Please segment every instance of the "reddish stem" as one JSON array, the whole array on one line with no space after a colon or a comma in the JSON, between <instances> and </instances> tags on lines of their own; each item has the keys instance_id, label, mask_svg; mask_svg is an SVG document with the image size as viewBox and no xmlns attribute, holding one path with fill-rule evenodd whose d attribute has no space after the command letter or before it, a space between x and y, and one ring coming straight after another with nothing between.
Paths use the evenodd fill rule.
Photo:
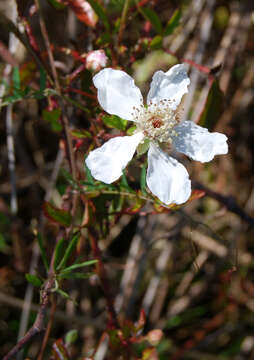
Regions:
<instances>
[{"instance_id":1,"label":"reddish stem","mask_svg":"<svg viewBox=\"0 0 254 360\"><path fill-rule=\"evenodd\" d=\"M108 280L106 275L106 271L102 260L102 256L101 251L98 245L97 239L98 237L94 229L90 227L89 227L88 231L89 231L91 245L93 256L96 260L98 260L96 267L97 273L100 279L101 284L107 303L109 318L109 327L112 329L120 328L118 322L116 313L113 304L113 300Z\"/></svg>"}]
</instances>

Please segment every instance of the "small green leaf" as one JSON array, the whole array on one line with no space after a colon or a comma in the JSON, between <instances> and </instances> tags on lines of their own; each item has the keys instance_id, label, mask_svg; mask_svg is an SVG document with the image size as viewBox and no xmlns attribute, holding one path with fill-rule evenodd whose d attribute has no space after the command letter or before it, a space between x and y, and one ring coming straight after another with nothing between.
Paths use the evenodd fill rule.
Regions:
<instances>
[{"instance_id":1,"label":"small green leaf","mask_svg":"<svg viewBox=\"0 0 254 360\"><path fill-rule=\"evenodd\" d=\"M52 5L55 9L61 10L61 9L65 8L65 5L61 2L57 0L48 0L48 3Z\"/></svg>"},{"instance_id":2,"label":"small green leaf","mask_svg":"<svg viewBox=\"0 0 254 360\"><path fill-rule=\"evenodd\" d=\"M163 29L162 26L159 16L157 15L155 11L150 8L146 7L147 8L140 8L140 10L144 17L151 23L155 30L158 34L162 34Z\"/></svg>"},{"instance_id":3,"label":"small green leaf","mask_svg":"<svg viewBox=\"0 0 254 360\"><path fill-rule=\"evenodd\" d=\"M60 262L64 255L66 246L66 240L63 238L61 238L57 243L55 251L54 266L54 270L56 270Z\"/></svg>"},{"instance_id":4,"label":"small green leaf","mask_svg":"<svg viewBox=\"0 0 254 360\"><path fill-rule=\"evenodd\" d=\"M146 187L146 168L147 168L146 164L144 164L141 169L140 184L140 188L142 193L147 194Z\"/></svg>"},{"instance_id":5,"label":"small green leaf","mask_svg":"<svg viewBox=\"0 0 254 360\"><path fill-rule=\"evenodd\" d=\"M104 25L107 31L110 32L110 24L108 18L104 9L96 0L87 0L90 4L96 14L102 22Z\"/></svg>"},{"instance_id":6,"label":"small green leaf","mask_svg":"<svg viewBox=\"0 0 254 360\"><path fill-rule=\"evenodd\" d=\"M78 331L75 329L73 329L69 331L68 332L65 336L65 344L69 345L75 343L78 338Z\"/></svg>"},{"instance_id":7,"label":"small green leaf","mask_svg":"<svg viewBox=\"0 0 254 360\"><path fill-rule=\"evenodd\" d=\"M176 9L168 22L165 29L164 30L164 36L168 36L168 35L172 34L176 27L179 26L182 14L180 9Z\"/></svg>"},{"instance_id":8,"label":"small green leaf","mask_svg":"<svg viewBox=\"0 0 254 360\"><path fill-rule=\"evenodd\" d=\"M78 233L74 235L69 244L66 250L62 259L56 269L59 270L65 267L66 264L70 256L76 247L78 241L80 236L80 233Z\"/></svg>"},{"instance_id":9,"label":"small green leaf","mask_svg":"<svg viewBox=\"0 0 254 360\"><path fill-rule=\"evenodd\" d=\"M80 139L88 138L92 138L92 136L90 132L86 130L73 130L71 133L73 137Z\"/></svg>"},{"instance_id":10,"label":"small green leaf","mask_svg":"<svg viewBox=\"0 0 254 360\"><path fill-rule=\"evenodd\" d=\"M70 298L69 294L64 291L60 289L57 289L56 292L61 295L61 296L65 298L70 299Z\"/></svg>"},{"instance_id":11,"label":"small green leaf","mask_svg":"<svg viewBox=\"0 0 254 360\"><path fill-rule=\"evenodd\" d=\"M57 132L62 130L62 126L59 122L60 116L61 116L61 112L60 108L56 108L55 110L49 111L45 109L43 110L42 115L44 120L49 122L52 128L52 130L57 131Z\"/></svg>"},{"instance_id":12,"label":"small green leaf","mask_svg":"<svg viewBox=\"0 0 254 360\"><path fill-rule=\"evenodd\" d=\"M129 136L133 135L135 130L136 130L136 126L135 125L128 128L126 133L128 134L126 135L131 135Z\"/></svg>"},{"instance_id":13,"label":"small green leaf","mask_svg":"<svg viewBox=\"0 0 254 360\"><path fill-rule=\"evenodd\" d=\"M87 168L86 162L84 162L84 166L87 179L89 185L94 185L95 183L95 182L88 167Z\"/></svg>"},{"instance_id":14,"label":"small green leaf","mask_svg":"<svg viewBox=\"0 0 254 360\"><path fill-rule=\"evenodd\" d=\"M61 274L59 275L64 274L70 272L78 268L80 268L92 265L96 263L97 263L98 260L89 260L91 261L87 261L82 263L74 264L62 270Z\"/></svg>"},{"instance_id":15,"label":"small green leaf","mask_svg":"<svg viewBox=\"0 0 254 360\"><path fill-rule=\"evenodd\" d=\"M41 234L39 233L38 232L37 239L39 246L42 259L45 267L47 271L49 270L49 266L48 262L45 248L43 244L43 240Z\"/></svg>"},{"instance_id":16,"label":"small green leaf","mask_svg":"<svg viewBox=\"0 0 254 360\"><path fill-rule=\"evenodd\" d=\"M49 202L45 202L43 205L44 215L54 222L59 224L65 227L69 227L71 224L72 218L70 214L65 210L59 209L55 207L50 203Z\"/></svg>"},{"instance_id":17,"label":"small green leaf","mask_svg":"<svg viewBox=\"0 0 254 360\"><path fill-rule=\"evenodd\" d=\"M152 40L150 43L150 48L154 50L161 49L162 47L162 36L160 35L156 35Z\"/></svg>"},{"instance_id":18,"label":"small green leaf","mask_svg":"<svg viewBox=\"0 0 254 360\"><path fill-rule=\"evenodd\" d=\"M134 192L134 190L129 186L125 172L124 170L121 178L120 187L120 189L127 190L130 192Z\"/></svg>"},{"instance_id":19,"label":"small green leaf","mask_svg":"<svg viewBox=\"0 0 254 360\"><path fill-rule=\"evenodd\" d=\"M27 273L25 276L27 281L31 283L32 285L36 287L40 287L42 284L42 283L41 279L37 276L36 275Z\"/></svg>"},{"instance_id":20,"label":"small green leaf","mask_svg":"<svg viewBox=\"0 0 254 360\"><path fill-rule=\"evenodd\" d=\"M71 272L69 273L62 273L58 275L59 278L64 279L86 279L92 276L93 275L95 274L93 273L81 273L77 272L73 273Z\"/></svg>"},{"instance_id":21,"label":"small green leaf","mask_svg":"<svg viewBox=\"0 0 254 360\"><path fill-rule=\"evenodd\" d=\"M21 91L20 84L20 76L19 69L16 65L13 69L13 73L12 77L13 83L13 92L14 96L16 96L20 94L20 89Z\"/></svg>"},{"instance_id":22,"label":"small green leaf","mask_svg":"<svg viewBox=\"0 0 254 360\"><path fill-rule=\"evenodd\" d=\"M115 115L106 115L102 117L104 124L111 128L116 128L123 131L124 130L125 130L128 123L128 121L121 118Z\"/></svg>"}]
</instances>

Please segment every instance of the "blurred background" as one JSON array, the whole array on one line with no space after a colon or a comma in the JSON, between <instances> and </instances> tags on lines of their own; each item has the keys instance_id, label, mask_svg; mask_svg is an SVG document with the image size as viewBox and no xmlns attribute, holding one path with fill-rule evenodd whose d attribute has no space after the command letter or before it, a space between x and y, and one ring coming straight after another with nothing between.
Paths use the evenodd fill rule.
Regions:
<instances>
[{"instance_id":1,"label":"blurred background","mask_svg":"<svg viewBox=\"0 0 254 360\"><path fill-rule=\"evenodd\" d=\"M235 360L254 359L254 189L254 123L254 5L252 0L224 0L138 1L110 0L89 2L48 0L43 2L41 8L50 40L56 68L64 91L72 100L67 109L75 152L75 158L79 179L86 179L83 160L93 143L95 131L97 135L94 147L102 144L109 134L124 134L127 128L118 127L101 120L101 109L97 107L96 92L92 85L92 75L102 66L119 67L132 75L144 94L148 91L152 75L157 70L167 71L174 63L185 62L192 82L182 105L182 118L191 120L213 131L220 131L229 137L229 153L215 158L211 163L202 164L177 155L181 162L188 168L193 183L193 198L182 208L165 209L153 202L130 198L116 207L112 197L101 194L89 198L95 208L102 258L110 285L114 305L120 322L138 320L143 309L145 314L144 341L136 344L137 359L160 359ZM22 90L28 87L38 90L42 76L30 51L10 32L11 28L3 15L12 20L23 34L26 20L30 25L38 47L32 49L50 69L45 44L40 28L40 17L33 1L20 1L18 10L14 0L0 0L0 7L0 69L1 79L0 90L2 101L0 129L0 176L0 355L4 356L33 324L40 303L40 291L27 280L25 274L33 273L44 279L46 275L36 240L38 233L43 231L46 252L49 260L61 227L42 211L44 201L50 201L58 208L66 208L71 189L60 169L68 169L61 124L58 115L49 116L57 108L54 98L14 94L15 73L13 69L18 66ZM109 348L107 337L101 338L107 326L106 302L98 277L95 273L87 279L66 279L62 288L71 298L57 297L50 317L52 327L42 354L41 349L44 333L33 339L17 358L42 359L123 359L122 354ZM145 156L132 162L128 174L128 180L134 190L138 190L140 172ZM92 260L85 224L76 249L78 255ZM103 50L107 63L90 66L82 61L90 51ZM76 217L84 225L85 205L79 200ZM94 2L99 4L105 11L106 19L94 12ZM156 348L156 354L145 356L144 349L147 343ZM158 328L164 333L150 333ZM147 337L155 335L155 343Z\"/></svg>"}]
</instances>

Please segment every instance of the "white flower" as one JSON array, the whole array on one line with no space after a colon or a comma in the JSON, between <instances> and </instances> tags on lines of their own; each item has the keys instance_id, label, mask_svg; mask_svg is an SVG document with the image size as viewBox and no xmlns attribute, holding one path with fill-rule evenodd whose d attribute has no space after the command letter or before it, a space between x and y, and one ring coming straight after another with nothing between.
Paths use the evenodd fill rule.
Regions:
<instances>
[{"instance_id":1,"label":"white flower","mask_svg":"<svg viewBox=\"0 0 254 360\"><path fill-rule=\"evenodd\" d=\"M98 91L98 100L102 108L107 112L135 122L137 129L135 134L131 136L116 137L109 140L104 145L90 153L86 160L86 164L94 178L108 184L114 182L121 176L124 169L132 158L138 145L147 139L149 142L147 175L146 179L148 188L155 195L165 204L181 204L187 201L191 193L191 184L188 173L184 166L161 150L160 143L168 143L173 149L183 153L195 160L202 162L207 162L213 159L215 155L226 154L228 150L227 138L224 134L212 133L190 121L180 122L178 107L184 94L188 92L189 79L183 64L177 64L165 73L161 70L154 73L147 99L147 105L144 107L141 93L130 76L123 71L107 68L100 71L93 79L94 84Z\"/></svg>"}]
</instances>

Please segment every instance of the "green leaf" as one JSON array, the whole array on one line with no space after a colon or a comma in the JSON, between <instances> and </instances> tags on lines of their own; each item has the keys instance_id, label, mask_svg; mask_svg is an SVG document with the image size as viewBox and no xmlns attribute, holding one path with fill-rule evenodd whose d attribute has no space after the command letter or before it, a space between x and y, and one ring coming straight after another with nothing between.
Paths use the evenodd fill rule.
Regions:
<instances>
[{"instance_id":1,"label":"green leaf","mask_svg":"<svg viewBox=\"0 0 254 360\"><path fill-rule=\"evenodd\" d=\"M104 9L96 0L87 0L90 4L96 14L102 22L104 25L107 31L110 32L110 24L108 18Z\"/></svg>"},{"instance_id":2,"label":"green leaf","mask_svg":"<svg viewBox=\"0 0 254 360\"><path fill-rule=\"evenodd\" d=\"M87 179L89 185L94 185L95 183L95 182L92 176L90 171L85 162L84 161L84 166ZM86 160L86 157L85 158Z\"/></svg>"},{"instance_id":3,"label":"green leaf","mask_svg":"<svg viewBox=\"0 0 254 360\"><path fill-rule=\"evenodd\" d=\"M46 71L44 69L40 68L40 92L43 93L46 88L46 84L47 76Z\"/></svg>"},{"instance_id":4,"label":"green leaf","mask_svg":"<svg viewBox=\"0 0 254 360\"><path fill-rule=\"evenodd\" d=\"M20 84L20 76L19 69L16 65L13 69L13 73L12 77L13 83L13 95L16 96L20 96L20 89L21 91Z\"/></svg>"},{"instance_id":5,"label":"green leaf","mask_svg":"<svg viewBox=\"0 0 254 360\"><path fill-rule=\"evenodd\" d=\"M78 233L74 235L69 244L67 248L61 261L57 267L56 269L59 270L65 267L66 264L70 256L75 249L80 236L80 233Z\"/></svg>"},{"instance_id":6,"label":"green leaf","mask_svg":"<svg viewBox=\"0 0 254 360\"><path fill-rule=\"evenodd\" d=\"M182 14L180 9L176 9L168 22L164 30L163 36L167 36L171 34L172 34L176 27L179 26Z\"/></svg>"},{"instance_id":7,"label":"green leaf","mask_svg":"<svg viewBox=\"0 0 254 360\"><path fill-rule=\"evenodd\" d=\"M140 188L142 193L147 194L146 187L146 171L147 167L146 164L144 164L141 169L140 184Z\"/></svg>"},{"instance_id":8,"label":"green leaf","mask_svg":"<svg viewBox=\"0 0 254 360\"><path fill-rule=\"evenodd\" d=\"M43 209L45 216L46 216L51 220L54 222L59 224L65 227L69 227L71 224L72 218L70 214L65 210L59 209L55 207L50 203L49 202L45 202L43 205Z\"/></svg>"},{"instance_id":9,"label":"green leaf","mask_svg":"<svg viewBox=\"0 0 254 360\"><path fill-rule=\"evenodd\" d=\"M41 279L37 276L36 275L27 273L25 276L27 281L31 283L32 285L36 287L40 287L42 284L42 283Z\"/></svg>"},{"instance_id":10,"label":"green leaf","mask_svg":"<svg viewBox=\"0 0 254 360\"><path fill-rule=\"evenodd\" d=\"M133 135L135 130L136 130L136 126L134 125L128 128L126 133L128 134L126 135L131 135L129 136Z\"/></svg>"},{"instance_id":11,"label":"green leaf","mask_svg":"<svg viewBox=\"0 0 254 360\"><path fill-rule=\"evenodd\" d=\"M43 110L42 115L44 120L50 123L52 130L56 131L60 131L62 130L62 126L59 122L59 121L61 114L61 110L60 108L56 108L55 110L49 111L45 109Z\"/></svg>"},{"instance_id":12,"label":"green leaf","mask_svg":"<svg viewBox=\"0 0 254 360\"><path fill-rule=\"evenodd\" d=\"M61 295L61 296L65 298L70 299L70 298L69 294L64 291L60 289L57 289L56 292Z\"/></svg>"},{"instance_id":13,"label":"green leaf","mask_svg":"<svg viewBox=\"0 0 254 360\"><path fill-rule=\"evenodd\" d=\"M45 267L48 273L49 269L49 265L48 262L45 248L43 244L43 240L41 234L39 233L38 232L37 239L39 246L42 259Z\"/></svg>"},{"instance_id":14,"label":"green leaf","mask_svg":"<svg viewBox=\"0 0 254 360\"><path fill-rule=\"evenodd\" d=\"M140 8L140 10L143 15L152 25L156 31L157 33L162 34L163 29L162 26L159 16L157 15L155 11L150 8L146 7L147 8Z\"/></svg>"},{"instance_id":15,"label":"green leaf","mask_svg":"<svg viewBox=\"0 0 254 360\"><path fill-rule=\"evenodd\" d=\"M127 190L130 192L134 193L135 191L129 186L125 172L124 170L121 178L120 187L120 189Z\"/></svg>"},{"instance_id":16,"label":"green leaf","mask_svg":"<svg viewBox=\"0 0 254 360\"><path fill-rule=\"evenodd\" d=\"M59 275L64 274L70 272L78 268L80 268L92 265L96 263L97 263L98 260L89 260L91 261L87 261L82 263L74 264L62 270L61 274Z\"/></svg>"},{"instance_id":17,"label":"green leaf","mask_svg":"<svg viewBox=\"0 0 254 360\"><path fill-rule=\"evenodd\" d=\"M116 128L123 131L124 130L125 130L128 123L128 121L121 118L115 115L106 115L102 117L104 124L111 128Z\"/></svg>"},{"instance_id":18,"label":"green leaf","mask_svg":"<svg viewBox=\"0 0 254 360\"><path fill-rule=\"evenodd\" d=\"M65 336L65 344L69 345L75 343L78 338L78 331L75 329L73 329L69 331L68 332Z\"/></svg>"},{"instance_id":19,"label":"green leaf","mask_svg":"<svg viewBox=\"0 0 254 360\"><path fill-rule=\"evenodd\" d=\"M75 130L71 131L72 136L79 139L92 138L92 136L90 132L86 130Z\"/></svg>"},{"instance_id":20,"label":"green leaf","mask_svg":"<svg viewBox=\"0 0 254 360\"><path fill-rule=\"evenodd\" d=\"M96 273L81 273L77 272L73 273L71 272L69 273L62 273L58 275L59 278L64 279L86 279L90 277Z\"/></svg>"},{"instance_id":21,"label":"green leaf","mask_svg":"<svg viewBox=\"0 0 254 360\"><path fill-rule=\"evenodd\" d=\"M62 168L61 171L60 169L61 176L62 174L65 179L74 189L79 190L80 190L80 188L76 181L74 180L72 176L69 172Z\"/></svg>"},{"instance_id":22,"label":"green leaf","mask_svg":"<svg viewBox=\"0 0 254 360\"><path fill-rule=\"evenodd\" d=\"M55 251L54 266L54 270L56 270L60 262L64 255L66 246L66 240L63 238L61 238L57 243Z\"/></svg>"},{"instance_id":23,"label":"green leaf","mask_svg":"<svg viewBox=\"0 0 254 360\"><path fill-rule=\"evenodd\" d=\"M57 0L48 0L48 3L52 5L55 9L61 10L61 9L65 8L65 5L61 2Z\"/></svg>"},{"instance_id":24,"label":"green leaf","mask_svg":"<svg viewBox=\"0 0 254 360\"><path fill-rule=\"evenodd\" d=\"M162 36L160 35L156 35L152 40L150 43L150 48L154 50L159 49L163 48L162 47Z\"/></svg>"}]
</instances>

